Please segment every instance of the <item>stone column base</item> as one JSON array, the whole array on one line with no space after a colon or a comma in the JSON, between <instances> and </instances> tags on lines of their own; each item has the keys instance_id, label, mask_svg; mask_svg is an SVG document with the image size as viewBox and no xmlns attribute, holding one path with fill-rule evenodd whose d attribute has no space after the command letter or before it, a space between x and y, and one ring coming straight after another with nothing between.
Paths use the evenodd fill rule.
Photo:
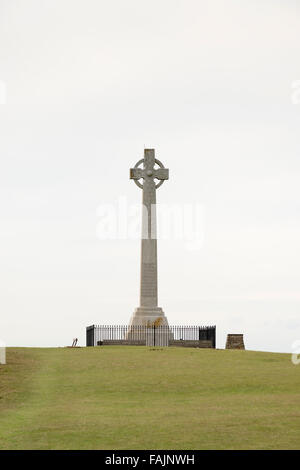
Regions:
<instances>
[{"instance_id":1,"label":"stone column base","mask_svg":"<svg viewBox=\"0 0 300 470\"><path fill-rule=\"evenodd\" d=\"M147 325L151 326L156 322L155 326L161 326L163 325L168 326L168 321L163 311L160 307L139 307L135 309L135 310L130 320L129 325Z\"/></svg>"},{"instance_id":2,"label":"stone column base","mask_svg":"<svg viewBox=\"0 0 300 470\"><path fill-rule=\"evenodd\" d=\"M224 348L229 349L240 349L244 350L245 348L243 337L243 334L228 334L227 336L226 347Z\"/></svg>"}]
</instances>

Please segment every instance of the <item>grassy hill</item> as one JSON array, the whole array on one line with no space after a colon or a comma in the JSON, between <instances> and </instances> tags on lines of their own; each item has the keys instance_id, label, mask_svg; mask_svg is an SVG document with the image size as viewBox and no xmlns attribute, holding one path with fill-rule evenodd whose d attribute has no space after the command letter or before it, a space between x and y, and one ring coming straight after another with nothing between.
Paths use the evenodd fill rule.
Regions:
<instances>
[{"instance_id":1,"label":"grassy hill","mask_svg":"<svg viewBox=\"0 0 300 470\"><path fill-rule=\"evenodd\" d=\"M153 349L146 347L117 347L108 347L68 349L60 348L11 348L7 350L8 365L0 367L0 449L280 449L299 449L300 423L300 366L292 365L289 354L278 354L261 352L173 348Z\"/></svg>"}]
</instances>

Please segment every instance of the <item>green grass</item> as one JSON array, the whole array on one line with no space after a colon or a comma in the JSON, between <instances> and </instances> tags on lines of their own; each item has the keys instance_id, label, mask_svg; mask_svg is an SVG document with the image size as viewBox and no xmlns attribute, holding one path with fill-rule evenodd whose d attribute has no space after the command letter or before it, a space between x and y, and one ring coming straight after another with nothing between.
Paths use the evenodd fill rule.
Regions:
<instances>
[{"instance_id":1,"label":"green grass","mask_svg":"<svg viewBox=\"0 0 300 470\"><path fill-rule=\"evenodd\" d=\"M144 347L117 347L108 347L68 349L60 348L47 349L11 348L7 350L8 365L0 367L0 449L296 449L300 447L300 366L292 365L289 354L278 354L262 352L173 348L155 349Z\"/></svg>"}]
</instances>

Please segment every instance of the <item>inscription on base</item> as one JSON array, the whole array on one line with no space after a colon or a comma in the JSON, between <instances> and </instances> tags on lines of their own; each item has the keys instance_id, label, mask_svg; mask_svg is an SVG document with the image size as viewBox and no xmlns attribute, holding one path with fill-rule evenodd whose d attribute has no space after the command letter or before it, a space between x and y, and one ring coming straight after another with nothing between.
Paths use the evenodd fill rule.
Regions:
<instances>
[{"instance_id":1,"label":"inscription on base","mask_svg":"<svg viewBox=\"0 0 300 470\"><path fill-rule=\"evenodd\" d=\"M141 289L141 293L142 297L155 297L157 293L157 281L156 264L154 263L143 263L142 268Z\"/></svg>"}]
</instances>

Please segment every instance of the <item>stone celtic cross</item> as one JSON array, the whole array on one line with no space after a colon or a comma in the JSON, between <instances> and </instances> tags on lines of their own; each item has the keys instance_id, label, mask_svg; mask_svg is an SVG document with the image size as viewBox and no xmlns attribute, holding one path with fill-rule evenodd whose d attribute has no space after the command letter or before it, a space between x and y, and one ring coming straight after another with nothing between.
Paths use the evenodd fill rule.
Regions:
<instances>
[{"instance_id":1,"label":"stone celtic cross","mask_svg":"<svg viewBox=\"0 0 300 470\"><path fill-rule=\"evenodd\" d=\"M160 187L164 181L169 178L169 170L165 168L161 162L155 158L155 153L154 149L144 149L144 158L138 161L134 167L130 171L130 177L143 191L142 231L141 250L141 270L140 293L140 306L135 310L130 323L134 325L140 324L153 324L156 320L160 324L168 325L168 323L163 311L158 305L157 280L157 242L156 219L156 189ZM154 168L156 164L159 168ZM142 169L139 165L143 165Z\"/></svg>"}]
</instances>

